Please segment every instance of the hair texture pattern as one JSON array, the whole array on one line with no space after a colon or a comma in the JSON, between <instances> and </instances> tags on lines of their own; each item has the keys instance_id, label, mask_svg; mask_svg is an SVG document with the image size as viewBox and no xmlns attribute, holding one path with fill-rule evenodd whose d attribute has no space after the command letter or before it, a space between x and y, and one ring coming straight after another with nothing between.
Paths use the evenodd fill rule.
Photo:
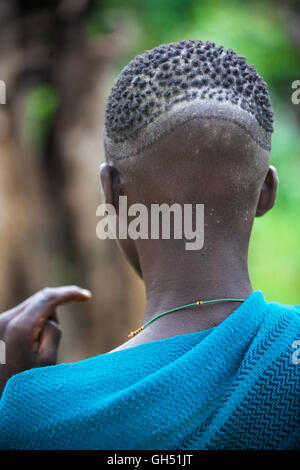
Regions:
<instances>
[{"instance_id":1,"label":"hair texture pattern","mask_svg":"<svg viewBox=\"0 0 300 470\"><path fill-rule=\"evenodd\" d=\"M231 49L225 50L223 46L217 47L214 43L197 40L184 40L178 42L161 45L134 58L122 71L116 81L107 100L105 122L105 133L111 144L120 144L135 140L144 128L157 121L158 117L181 105L198 101L212 105L218 110L218 105L230 105L239 111L241 115L248 115L254 120L258 130L264 136L261 140L266 142L261 145L269 151L269 144L273 130L273 114L271 102L266 84L252 65L248 65L245 58L239 56Z\"/></svg>"}]
</instances>

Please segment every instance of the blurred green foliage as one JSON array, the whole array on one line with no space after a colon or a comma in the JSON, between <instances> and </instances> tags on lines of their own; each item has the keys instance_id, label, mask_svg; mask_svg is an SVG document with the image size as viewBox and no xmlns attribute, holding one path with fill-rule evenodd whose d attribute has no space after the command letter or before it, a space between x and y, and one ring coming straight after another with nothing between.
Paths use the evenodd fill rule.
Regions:
<instances>
[{"instance_id":1,"label":"blurred green foliage","mask_svg":"<svg viewBox=\"0 0 300 470\"><path fill-rule=\"evenodd\" d=\"M233 49L241 55L246 57L249 63L253 63L268 84L275 112L275 126L271 158L272 162L278 169L280 181L278 197L276 208L268 214L255 221L250 247L250 272L254 288L262 290L268 300L300 304L300 252L299 245L300 223L299 211L300 199L300 146L299 129L300 123L297 119L296 106L291 103L291 84L293 80L300 79L300 56L283 25L278 4L271 0L267 1L249 0L242 1L234 0L126 0L99 0L98 5L91 13L86 22L86 32L91 41L94 36L104 35L115 29L119 18L130 18L131 23L136 25L136 38L131 48L116 65L112 82L122 67L137 54L160 44L185 39L196 39L209 40ZM48 88L42 87L32 94L28 103L29 122L43 121L46 125L56 107L55 93Z\"/></svg>"},{"instance_id":2,"label":"blurred green foliage","mask_svg":"<svg viewBox=\"0 0 300 470\"><path fill-rule=\"evenodd\" d=\"M24 125L23 133L26 139L33 140L36 146L43 146L47 139L52 125L54 114L59 103L59 99L56 90L50 85L45 83L33 89L28 95L25 102Z\"/></svg>"}]
</instances>

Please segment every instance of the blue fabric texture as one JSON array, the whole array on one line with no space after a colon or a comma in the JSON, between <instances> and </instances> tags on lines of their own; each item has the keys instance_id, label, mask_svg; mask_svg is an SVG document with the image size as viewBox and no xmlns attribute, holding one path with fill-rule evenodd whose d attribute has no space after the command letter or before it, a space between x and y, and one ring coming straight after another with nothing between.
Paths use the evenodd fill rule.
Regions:
<instances>
[{"instance_id":1,"label":"blue fabric texture","mask_svg":"<svg viewBox=\"0 0 300 470\"><path fill-rule=\"evenodd\" d=\"M15 375L8 381L0 402L0 449L152 449L294 449L300 447L300 364L295 341L300 339L300 307L266 302L261 291L256 291L221 324L206 331L177 336L112 353L105 354L75 363L35 369Z\"/></svg>"}]
</instances>

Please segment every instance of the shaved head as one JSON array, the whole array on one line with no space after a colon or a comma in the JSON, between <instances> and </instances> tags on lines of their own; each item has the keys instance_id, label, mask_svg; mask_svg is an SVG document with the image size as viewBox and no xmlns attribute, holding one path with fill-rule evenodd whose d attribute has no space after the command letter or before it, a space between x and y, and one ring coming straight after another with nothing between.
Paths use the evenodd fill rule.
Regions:
<instances>
[{"instance_id":1,"label":"shaved head","mask_svg":"<svg viewBox=\"0 0 300 470\"><path fill-rule=\"evenodd\" d=\"M137 57L124 68L111 91L107 103L104 142L107 159L121 171L128 194L133 193L133 197L147 199L145 192L147 187L149 201L155 196L163 202L180 201L187 204L191 200L204 202L214 198L231 204L231 212L256 204L260 189L268 170L272 128L272 108L266 85L252 65L248 65L243 57L239 57L234 51L225 49L209 42L195 41L181 41L160 46ZM162 179L170 183L165 185L154 190L156 183ZM182 184L186 176L186 185ZM232 195L224 199L225 194Z\"/></svg>"},{"instance_id":2,"label":"shaved head","mask_svg":"<svg viewBox=\"0 0 300 470\"><path fill-rule=\"evenodd\" d=\"M265 137L256 120L246 112L229 103L215 103L195 100L191 103L183 103L162 114L152 123L142 130L134 140L121 143L113 143L106 137L105 144L107 158L121 172L126 193L132 203L138 200L145 203L157 202L164 203L204 203L216 206L217 202L224 213L233 216L240 211L255 209L258 199L260 190L269 168L269 151L260 143Z\"/></svg>"},{"instance_id":3,"label":"shaved head","mask_svg":"<svg viewBox=\"0 0 300 470\"><path fill-rule=\"evenodd\" d=\"M277 184L276 170L269 167L273 116L271 103L266 85L253 66L247 64L245 58L238 56L234 51L199 41L182 41L178 43L166 44L136 57L121 73L112 89L107 102L104 136L104 144L108 165L102 182L110 178L111 184L103 183L116 195L127 195L129 205L138 202L146 204L205 204L205 237L204 250L220 242L235 245L236 257L240 251L246 256L254 215L261 215L272 207L275 200ZM173 241L181 252L180 242Z\"/></svg>"}]
</instances>

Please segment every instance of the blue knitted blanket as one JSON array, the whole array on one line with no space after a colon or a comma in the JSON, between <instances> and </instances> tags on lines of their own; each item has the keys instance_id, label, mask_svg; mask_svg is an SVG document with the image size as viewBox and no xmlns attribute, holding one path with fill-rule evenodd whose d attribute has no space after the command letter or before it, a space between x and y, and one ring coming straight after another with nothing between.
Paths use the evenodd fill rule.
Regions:
<instances>
[{"instance_id":1,"label":"blue knitted blanket","mask_svg":"<svg viewBox=\"0 0 300 470\"><path fill-rule=\"evenodd\" d=\"M206 331L177 336L117 352L105 354L76 363L29 370L11 378L7 384L0 402L0 449L144 449L294 449L300 447L300 358L298 341L300 337L300 307L265 302L262 292L256 291L221 324Z\"/></svg>"}]
</instances>

